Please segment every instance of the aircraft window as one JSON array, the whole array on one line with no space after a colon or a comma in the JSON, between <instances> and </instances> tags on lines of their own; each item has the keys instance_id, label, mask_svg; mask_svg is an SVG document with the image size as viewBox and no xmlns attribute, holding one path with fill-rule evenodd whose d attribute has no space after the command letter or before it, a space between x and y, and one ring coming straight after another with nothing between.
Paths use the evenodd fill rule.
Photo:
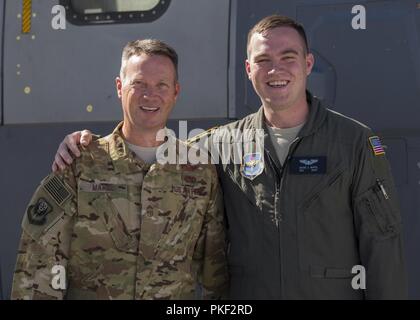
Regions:
<instances>
[{"instance_id":1,"label":"aircraft window","mask_svg":"<svg viewBox=\"0 0 420 320\"><path fill-rule=\"evenodd\" d=\"M66 9L67 20L72 23L78 25L113 23L128 23L151 22L159 18L168 8L170 0L60 0L60 2Z\"/></svg>"}]
</instances>

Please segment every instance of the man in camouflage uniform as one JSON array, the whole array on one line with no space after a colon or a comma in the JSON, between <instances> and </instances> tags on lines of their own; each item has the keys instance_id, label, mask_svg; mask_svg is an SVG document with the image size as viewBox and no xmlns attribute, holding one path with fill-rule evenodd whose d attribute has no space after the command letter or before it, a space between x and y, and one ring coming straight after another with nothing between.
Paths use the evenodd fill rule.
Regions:
<instances>
[{"instance_id":1,"label":"man in camouflage uniform","mask_svg":"<svg viewBox=\"0 0 420 320\"><path fill-rule=\"evenodd\" d=\"M321 101L306 90L307 79L314 64L303 27L288 17L274 15L262 19L248 33L246 71L262 104L258 112L217 129L210 130L188 141L192 145L208 140L221 147L223 157L229 161L220 161L217 169L223 192L228 225L230 282L229 297L234 299L407 299L407 285L402 238L402 221L396 191L389 164L379 137L363 124L331 110ZM242 155L235 140L238 132L243 134L243 141L249 146L256 146ZM359 274L359 285L355 274L361 266L365 272ZM234 161L237 154L241 154L239 162ZM80 132L72 136L76 138L82 136ZM58 161L54 164L60 167L64 164ZM245 133L255 133L255 138Z\"/></svg>"},{"instance_id":2,"label":"man in camouflage uniform","mask_svg":"<svg viewBox=\"0 0 420 320\"><path fill-rule=\"evenodd\" d=\"M31 200L22 223L23 230L13 283L12 299L190 299L200 297L212 299L223 297L227 285L227 271L225 253L225 239L222 200L215 167L208 165L146 163L131 150L131 145L148 145L144 137L154 137L150 140L156 147L156 132L164 127L179 90L176 73L177 57L174 50L162 42L154 40L129 42L123 53L121 77L116 80L118 94L122 101L124 119L111 134L94 142L82 151L80 157L64 172L51 174L43 180ZM66 275L64 283L55 278L63 274L55 274L53 266L61 266ZM178 155L181 142L176 140L171 142L177 145ZM196 290L199 282L202 286L202 290Z\"/></svg>"}]
</instances>

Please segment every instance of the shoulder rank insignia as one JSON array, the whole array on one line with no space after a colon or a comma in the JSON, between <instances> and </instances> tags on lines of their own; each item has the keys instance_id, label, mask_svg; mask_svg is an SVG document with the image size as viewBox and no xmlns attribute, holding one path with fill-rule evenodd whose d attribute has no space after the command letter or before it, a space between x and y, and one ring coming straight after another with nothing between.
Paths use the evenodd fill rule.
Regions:
<instances>
[{"instance_id":1,"label":"shoulder rank insignia","mask_svg":"<svg viewBox=\"0 0 420 320\"><path fill-rule=\"evenodd\" d=\"M43 225L46 221L46 217L52 210L52 208L50 204L43 198L39 198L35 204L28 207L27 212L28 219L31 224L38 225Z\"/></svg>"},{"instance_id":2,"label":"shoulder rank insignia","mask_svg":"<svg viewBox=\"0 0 420 320\"><path fill-rule=\"evenodd\" d=\"M385 151L383 147L379 137L377 136L371 136L373 137L369 137L369 141L372 148L373 152L375 156L384 155L385 153Z\"/></svg>"},{"instance_id":3,"label":"shoulder rank insignia","mask_svg":"<svg viewBox=\"0 0 420 320\"><path fill-rule=\"evenodd\" d=\"M261 153L257 152L258 153L249 153L244 155L243 159L243 163L241 166L241 174L245 177L251 180L252 180L263 172L264 166L264 165Z\"/></svg>"}]
</instances>

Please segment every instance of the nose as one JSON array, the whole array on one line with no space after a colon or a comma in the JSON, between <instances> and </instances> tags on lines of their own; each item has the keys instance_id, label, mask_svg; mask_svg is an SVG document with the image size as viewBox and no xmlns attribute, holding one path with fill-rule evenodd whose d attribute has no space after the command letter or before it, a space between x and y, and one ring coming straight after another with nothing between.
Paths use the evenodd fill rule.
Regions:
<instances>
[{"instance_id":1,"label":"nose","mask_svg":"<svg viewBox=\"0 0 420 320\"><path fill-rule=\"evenodd\" d=\"M149 87L145 88L144 88L141 93L141 96L146 99L149 99L155 96L155 93L153 89Z\"/></svg>"},{"instance_id":2,"label":"nose","mask_svg":"<svg viewBox=\"0 0 420 320\"><path fill-rule=\"evenodd\" d=\"M284 65L280 62L282 61L273 61L269 69L268 74L270 74L270 75L285 71Z\"/></svg>"},{"instance_id":3,"label":"nose","mask_svg":"<svg viewBox=\"0 0 420 320\"><path fill-rule=\"evenodd\" d=\"M271 74L275 74L283 70L282 66L279 64L273 63L273 64L268 72L268 74L273 75Z\"/></svg>"}]
</instances>

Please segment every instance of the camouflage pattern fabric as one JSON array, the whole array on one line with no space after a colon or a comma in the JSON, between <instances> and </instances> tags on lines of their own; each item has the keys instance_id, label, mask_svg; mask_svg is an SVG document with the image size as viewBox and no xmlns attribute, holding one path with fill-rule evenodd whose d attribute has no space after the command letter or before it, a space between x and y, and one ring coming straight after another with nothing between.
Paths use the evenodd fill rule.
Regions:
<instances>
[{"instance_id":1,"label":"camouflage pattern fabric","mask_svg":"<svg viewBox=\"0 0 420 320\"><path fill-rule=\"evenodd\" d=\"M22 225L23 231L13 280L12 299L216 299L225 297L228 284L224 214L221 193L215 168L211 165L196 165L146 164L135 156L127 147L121 135L121 122L112 134L91 143L64 173L50 175L42 181L31 200L24 217ZM64 266L66 273L66 288L57 290L51 285L53 276L51 270L54 265Z\"/></svg>"}]
</instances>

